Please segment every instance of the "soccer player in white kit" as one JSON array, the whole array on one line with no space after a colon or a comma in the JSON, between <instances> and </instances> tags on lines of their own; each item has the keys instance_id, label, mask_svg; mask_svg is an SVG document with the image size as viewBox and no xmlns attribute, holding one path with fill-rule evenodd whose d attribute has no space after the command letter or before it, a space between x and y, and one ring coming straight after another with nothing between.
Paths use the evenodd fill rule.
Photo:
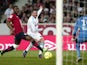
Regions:
<instances>
[{"instance_id":1,"label":"soccer player in white kit","mask_svg":"<svg viewBox=\"0 0 87 65\"><path fill-rule=\"evenodd\" d=\"M33 10L30 17L29 17L27 25L27 34L33 38L38 44L39 42L40 47L43 48L44 48L44 39L40 33L39 33L38 29L38 25L39 21L38 18L40 14L43 9L43 6L40 6L40 8L37 12L37 10ZM27 53L33 45L30 41L30 44L29 45L23 53L24 58L25 57ZM42 58L42 54L43 52L39 50L39 58Z\"/></svg>"}]
</instances>

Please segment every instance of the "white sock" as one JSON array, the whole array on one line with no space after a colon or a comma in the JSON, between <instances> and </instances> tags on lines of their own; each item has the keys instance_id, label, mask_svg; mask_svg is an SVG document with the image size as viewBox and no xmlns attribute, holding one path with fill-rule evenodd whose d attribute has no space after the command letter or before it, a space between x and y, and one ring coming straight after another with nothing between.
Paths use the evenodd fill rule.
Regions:
<instances>
[{"instance_id":1,"label":"white sock","mask_svg":"<svg viewBox=\"0 0 87 65\"><path fill-rule=\"evenodd\" d=\"M15 49L20 45L13 44L13 46Z\"/></svg>"},{"instance_id":2,"label":"white sock","mask_svg":"<svg viewBox=\"0 0 87 65\"><path fill-rule=\"evenodd\" d=\"M42 49L44 48L44 42L40 42L39 44ZM39 51L39 55L43 53L40 49Z\"/></svg>"},{"instance_id":3,"label":"white sock","mask_svg":"<svg viewBox=\"0 0 87 65\"><path fill-rule=\"evenodd\" d=\"M31 43L27 46L26 51L29 51L33 46L32 42L29 42Z\"/></svg>"}]
</instances>

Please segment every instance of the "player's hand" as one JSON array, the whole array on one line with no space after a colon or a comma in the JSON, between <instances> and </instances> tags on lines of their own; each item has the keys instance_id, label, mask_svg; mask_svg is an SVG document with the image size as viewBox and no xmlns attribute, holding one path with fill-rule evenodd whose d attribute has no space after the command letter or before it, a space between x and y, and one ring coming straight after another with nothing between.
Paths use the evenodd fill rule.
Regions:
<instances>
[{"instance_id":1,"label":"player's hand","mask_svg":"<svg viewBox=\"0 0 87 65\"><path fill-rule=\"evenodd\" d=\"M76 40L76 37L74 35L71 40L74 41Z\"/></svg>"},{"instance_id":2,"label":"player's hand","mask_svg":"<svg viewBox=\"0 0 87 65\"><path fill-rule=\"evenodd\" d=\"M40 8L43 9L43 5L40 5Z\"/></svg>"},{"instance_id":3,"label":"player's hand","mask_svg":"<svg viewBox=\"0 0 87 65\"><path fill-rule=\"evenodd\" d=\"M14 29L11 29L10 32L11 35L15 34L14 33Z\"/></svg>"},{"instance_id":4,"label":"player's hand","mask_svg":"<svg viewBox=\"0 0 87 65\"><path fill-rule=\"evenodd\" d=\"M77 39L73 38L70 40L74 41Z\"/></svg>"}]
</instances>

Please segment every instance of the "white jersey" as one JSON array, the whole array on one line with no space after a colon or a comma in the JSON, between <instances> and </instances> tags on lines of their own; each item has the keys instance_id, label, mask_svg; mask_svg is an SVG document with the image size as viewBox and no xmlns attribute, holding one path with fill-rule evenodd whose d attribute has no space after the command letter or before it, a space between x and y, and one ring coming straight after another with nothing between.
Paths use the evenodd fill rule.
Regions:
<instances>
[{"instance_id":1,"label":"white jersey","mask_svg":"<svg viewBox=\"0 0 87 65\"><path fill-rule=\"evenodd\" d=\"M42 10L42 8L39 9L39 10L36 18L32 16L30 16L30 17L27 24L27 34L33 38L34 39L36 40L34 41L39 41L42 37L40 33L38 31L38 24L39 22L38 17L40 14Z\"/></svg>"},{"instance_id":2,"label":"white jersey","mask_svg":"<svg viewBox=\"0 0 87 65\"><path fill-rule=\"evenodd\" d=\"M27 29L27 34L32 33L37 33L38 31L38 24L39 22L38 17L40 14L42 10L42 9L41 7L37 13L37 17L36 18L32 16L30 16L29 20L28 18Z\"/></svg>"},{"instance_id":3,"label":"white jersey","mask_svg":"<svg viewBox=\"0 0 87 65\"><path fill-rule=\"evenodd\" d=\"M13 15L13 9L8 8L7 10L6 8L5 14L7 19L12 13Z\"/></svg>"}]
</instances>

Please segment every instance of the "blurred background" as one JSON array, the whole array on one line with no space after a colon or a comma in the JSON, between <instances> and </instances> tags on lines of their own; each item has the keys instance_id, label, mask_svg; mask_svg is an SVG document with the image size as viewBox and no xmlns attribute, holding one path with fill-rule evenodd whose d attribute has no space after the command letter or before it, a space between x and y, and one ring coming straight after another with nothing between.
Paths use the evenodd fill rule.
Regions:
<instances>
[{"instance_id":1,"label":"blurred background","mask_svg":"<svg viewBox=\"0 0 87 65\"><path fill-rule=\"evenodd\" d=\"M56 1L54 0L0 0L0 30L2 30L2 32L0 32L0 35L9 35L10 33L9 29L7 28L5 22L6 24L6 18L9 16L6 16L10 14L5 14L6 10L10 9L9 8L12 9L12 6L9 5L15 5L19 6L19 8L20 10L18 15L22 21L23 24L25 29L25 34L26 32L26 24L28 20L28 18L29 18L31 14L29 13L31 13L33 9L39 9L39 6L42 5L43 5L44 8L40 16L39 17L40 29L41 27L40 31L42 31L42 28L44 31L46 27L47 28L48 26L48 29L46 29L48 32L47 33L45 32L40 33L43 35L48 34L49 31L50 34L51 35L55 35L55 29L56 25L55 27L56 20L56 16L55 18L56 14ZM10 10L8 11L11 12ZM42 27L41 25L42 23Z\"/></svg>"},{"instance_id":2,"label":"blurred background","mask_svg":"<svg viewBox=\"0 0 87 65\"><path fill-rule=\"evenodd\" d=\"M0 50L3 50L7 48L13 44L14 44L14 36L10 34L10 30L8 28L6 24L6 19L11 15L12 11L12 5L16 5L18 6L20 10L18 15L20 18L22 23L23 23L24 30L25 34L27 30L27 23L28 19L30 16L33 9L39 9L39 7L41 4L44 8L40 16L39 17L39 30L43 37L44 37L45 41L44 47L48 47L49 48L48 50L52 53L53 57L51 59L47 60L43 58L44 59L39 59L38 56L38 49L35 47L31 48L30 52L28 53L26 58L22 58L22 55L23 51L27 46L28 44L29 46L29 40L28 42L24 40L21 41L23 42L21 42L19 47L16 50L18 51L13 51L6 54L2 57L1 55L0 58L0 65L7 65L5 64L10 65L55 65L56 63L56 51L55 53L56 45L56 36L55 38L56 32L56 0L0 0Z\"/></svg>"},{"instance_id":3,"label":"blurred background","mask_svg":"<svg viewBox=\"0 0 87 65\"><path fill-rule=\"evenodd\" d=\"M8 9L10 4L14 5L18 5L20 10L19 14L18 15L22 21L25 31L26 34L27 29L26 24L31 14L29 13L31 13L33 9L39 9L39 6L42 5L43 5L44 8L40 16L39 17L39 29L40 33L44 36L46 40L50 40L45 42L47 43L46 46L48 46L50 50L55 50L56 48L56 22L60 22L58 21L56 21L56 0L0 0L0 50L3 50L5 47L6 49L5 44L7 44L9 43L5 41L5 42L2 43L2 37L3 39L3 40L7 40L7 41L10 39L8 38L13 39L13 37L10 37L12 38L6 36L10 35L10 32L7 26L6 25L6 21L5 21L7 17L5 14L6 10ZM62 31L63 37L63 56L64 60L63 61L64 65L86 65L86 60L87 62L86 57L87 55L86 54L87 52L84 53L83 56L84 54L83 58L85 59L81 64L77 64L74 62L76 59L75 47L75 43L71 41L72 35L74 24L77 19L78 18L82 16L87 15L87 0L63 0L63 33ZM83 44L81 47L81 50L87 50L87 44ZM54 65L54 62L56 62L55 59L54 57L54 60L50 60L53 61L53 65ZM55 55L55 51L51 52ZM49 62L47 65L50 65ZM37 64L40 65L42 64ZM2 44L4 43L4 45ZM47 64L43 64L45 65ZM31 54L32 56L32 53Z\"/></svg>"},{"instance_id":4,"label":"blurred background","mask_svg":"<svg viewBox=\"0 0 87 65\"><path fill-rule=\"evenodd\" d=\"M41 4L44 6L44 9L39 18L40 19L39 22L42 23L55 23L56 7L55 4L56 6L55 1L56 0L0 0L0 16L1 14L0 18L1 20L0 21L1 23L5 23L4 22L2 19L5 19L5 17L3 17L5 11L9 6L9 4L14 4L18 5L20 9L19 16L21 19L23 23L27 23L27 21L29 17L32 10L33 9L38 9Z\"/></svg>"},{"instance_id":5,"label":"blurred background","mask_svg":"<svg viewBox=\"0 0 87 65\"><path fill-rule=\"evenodd\" d=\"M64 15L63 13L64 18L63 19L64 21L62 22L67 23L74 23L78 17L79 17L83 16L87 14L86 11L87 13L87 0L63 0L64 5L63 6L63 11Z\"/></svg>"},{"instance_id":6,"label":"blurred background","mask_svg":"<svg viewBox=\"0 0 87 65\"><path fill-rule=\"evenodd\" d=\"M87 43L83 44L80 45L80 50L82 50L81 52L82 56L82 60L83 58L82 62L76 63L77 56L76 53L76 43L72 41L72 34L74 26L76 21L79 17L87 15L87 0L63 0L63 62L64 64L62 65L86 65L87 63L86 64L87 60L86 58L87 56Z\"/></svg>"}]
</instances>

